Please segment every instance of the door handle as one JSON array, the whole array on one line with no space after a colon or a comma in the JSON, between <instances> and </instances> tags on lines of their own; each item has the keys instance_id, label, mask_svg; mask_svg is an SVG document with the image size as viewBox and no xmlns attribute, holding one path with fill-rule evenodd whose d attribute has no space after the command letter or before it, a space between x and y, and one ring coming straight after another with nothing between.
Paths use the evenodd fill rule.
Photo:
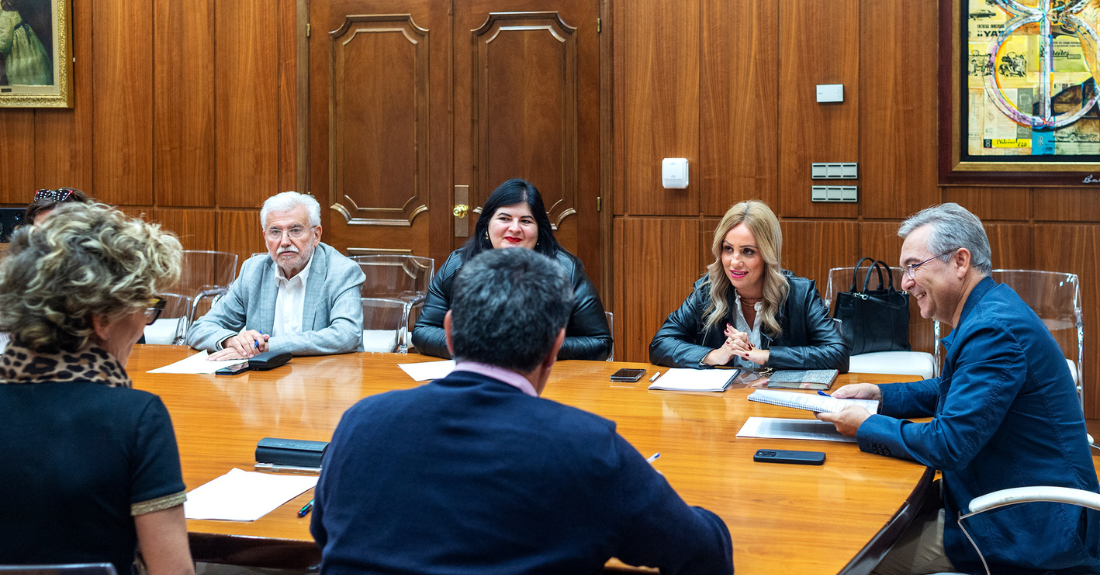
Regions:
<instances>
[{"instance_id":1,"label":"door handle","mask_svg":"<svg viewBox=\"0 0 1100 575\"><path fill-rule=\"evenodd\" d=\"M469 236L469 220L466 219L470 213L469 202L469 185L455 185L453 200L455 204L452 211L454 217L453 224L454 237L459 238L465 238Z\"/></svg>"},{"instance_id":2,"label":"door handle","mask_svg":"<svg viewBox=\"0 0 1100 575\"><path fill-rule=\"evenodd\" d=\"M454 207L453 211L453 215L458 218L465 218L469 211L468 205L464 204L459 204Z\"/></svg>"}]
</instances>

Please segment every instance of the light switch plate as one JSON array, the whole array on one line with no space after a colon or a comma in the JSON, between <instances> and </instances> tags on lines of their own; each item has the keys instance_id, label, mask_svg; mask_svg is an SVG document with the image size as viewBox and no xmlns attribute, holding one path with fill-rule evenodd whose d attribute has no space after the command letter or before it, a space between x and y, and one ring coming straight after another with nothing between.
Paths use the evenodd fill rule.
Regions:
<instances>
[{"instance_id":1,"label":"light switch plate","mask_svg":"<svg viewBox=\"0 0 1100 575\"><path fill-rule=\"evenodd\" d=\"M843 84L829 84L827 85L817 85L817 102L824 103L843 102Z\"/></svg>"}]
</instances>

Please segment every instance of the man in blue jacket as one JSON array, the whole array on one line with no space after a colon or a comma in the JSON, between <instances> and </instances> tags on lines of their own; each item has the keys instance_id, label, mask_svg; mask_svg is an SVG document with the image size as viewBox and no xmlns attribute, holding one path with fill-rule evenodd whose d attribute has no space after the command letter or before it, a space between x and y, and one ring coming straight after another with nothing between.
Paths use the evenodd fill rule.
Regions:
<instances>
[{"instance_id":1,"label":"man in blue jacket","mask_svg":"<svg viewBox=\"0 0 1100 575\"><path fill-rule=\"evenodd\" d=\"M876 568L877 573L928 573L955 571L986 573L978 553L962 531L965 527L993 573L1100 573L1100 512L1054 502L1022 504L961 520L973 498L1001 489L1028 486L1057 486L1099 491L1081 408L1065 358L1046 326L1010 287L992 281L989 242L979 219L957 204L949 203L925 209L902 223L898 235L904 239L900 263L907 273L902 285L915 299L924 318L934 318L955 328L942 342L947 352L940 378L879 386L865 383L843 386L832 396L881 400L880 415L871 415L862 408L848 408L838 414L818 414L820 419L835 423L840 433L856 437L862 451L913 460L942 471L942 510L917 520ZM916 423L899 418L934 417L930 422Z\"/></svg>"},{"instance_id":2,"label":"man in blue jacket","mask_svg":"<svg viewBox=\"0 0 1100 575\"><path fill-rule=\"evenodd\" d=\"M631 564L659 567L664 574L729 574L733 572L731 539L723 521L706 509L689 507L632 446L616 433L614 422L540 397L562 344L574 294L562 268L532 250L489 250L464 265L455 280L451 305L443 323L449 349L457 365L448 377L422 386L368 397L346 411L334 434L316 491L311 530L322 551L321 573L325 575L377 573L517 574L600 573L610 556Z\"/></svg>"}]
</instances>

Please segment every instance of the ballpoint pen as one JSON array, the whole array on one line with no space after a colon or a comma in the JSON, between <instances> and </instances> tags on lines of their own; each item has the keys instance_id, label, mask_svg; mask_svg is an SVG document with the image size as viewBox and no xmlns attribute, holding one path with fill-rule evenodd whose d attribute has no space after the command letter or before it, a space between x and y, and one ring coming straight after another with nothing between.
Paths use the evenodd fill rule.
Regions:
<instances>
[{"instance_id":1,"label":"ballpoint pen","mask_svg":"<svg viewBox=\"0 0 1100 575\"><path fill-rule=\"evenodd\" d=\"M649 380L649 382L653 382L661 375L661 371L658 371L653 374Z\"/></svg>"},{"instance_id":2,"label":"ballpoint pen","mask_svg":"<svg viewBox=\"0 0 1100 575\"><path fill-rule=\"evenodd\" d=\"M827 397L831 397L831 395L827 393L822 390L818 390L817 393L818 395Z\"/></svg>"},{"instance_id":3,"label":"ballpoint pen","mask_svg":"<svg viewBox=\"0 0 1100 575\"><path fill-rule=\"evenodd\" d=\"M656 452L651 456L646 459L647 463L652 463L661 456L660 452Z\"/></svg>"},{"instance_id":4,"label":"ballpoint pen","mask_svg":"<svg viewBox=\"0 0 1100 575\"><path fill-rule=\"evenodd\" d=\"M310 512L314 504L314 499L311 499L308 503L303 506L298 512L298 517L303 517Z\"/></svg>"}]
</instances>

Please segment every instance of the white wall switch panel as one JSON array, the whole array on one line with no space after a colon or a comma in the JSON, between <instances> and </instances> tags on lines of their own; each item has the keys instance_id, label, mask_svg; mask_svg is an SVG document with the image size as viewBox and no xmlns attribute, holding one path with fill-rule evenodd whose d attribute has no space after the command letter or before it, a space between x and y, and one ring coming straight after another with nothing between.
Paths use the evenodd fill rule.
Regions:
<instances>
[{"instance_id":1,"label":"white wall switch panel","mask_svg":"<svg viewBox=\"0 0 1100 575\"><path fill-rule=\"evenodd\" d=\"M831 84L827 85L816 85L817 102L822 103L843 102L843 84Z\"/></svg>"}]
</instances>

